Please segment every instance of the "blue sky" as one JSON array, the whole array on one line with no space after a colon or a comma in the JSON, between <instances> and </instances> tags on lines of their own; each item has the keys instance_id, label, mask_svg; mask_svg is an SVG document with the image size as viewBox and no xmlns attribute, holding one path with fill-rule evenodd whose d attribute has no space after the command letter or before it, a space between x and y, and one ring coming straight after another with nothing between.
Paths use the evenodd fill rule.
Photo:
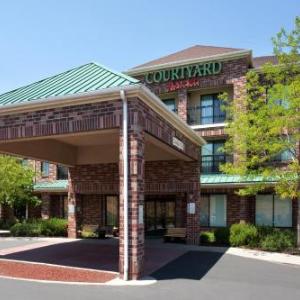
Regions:
<instances>
[{"instance_id":1,"label":"blue sky","mask_svg":"<svg viewBox=\"0 0 300 300\"><path fill-rule=\"evenodd\" d=\"M121 71L142 63L196 44L223 46L252 49L255 56L264 55L272 53L271 37L283 27L291 30L295 16L299 14L299 0L253 0L249 1L237 0L187 0L181 1L171 0L105 0L22 0L1 1L0 11L0 93L89 62L95 61L117 70Z\"/></svg>"}]
</instances>

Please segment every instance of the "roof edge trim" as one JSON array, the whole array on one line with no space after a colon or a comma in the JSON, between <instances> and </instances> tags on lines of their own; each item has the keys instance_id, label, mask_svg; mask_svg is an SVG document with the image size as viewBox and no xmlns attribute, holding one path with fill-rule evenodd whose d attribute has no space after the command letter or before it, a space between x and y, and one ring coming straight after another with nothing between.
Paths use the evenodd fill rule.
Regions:
<instances>
[{"instance_id":1,"label":"roof edge trim","mask_svg":"<svg viewBox=\"0 0 300 300\"><path fill-rule=\"evenodd\" d=\"M200 62L205 62L213 59L218 60L222 60L239 58L241 57L248 56L252 57L252 50L238 50L240 51L236 51L228 53L213 55L200 58L196 58L183 60L180 60L172 62L160 64L149 66L133 68L123 72L124 73L131 76L135 75L139 75L144 73L148 71L152 71L159 70L164 68L168 68L178 66L195 63ZM252 63L252 59L249 59L249 63L253 64Z\"/></svg>"}]
</instances>

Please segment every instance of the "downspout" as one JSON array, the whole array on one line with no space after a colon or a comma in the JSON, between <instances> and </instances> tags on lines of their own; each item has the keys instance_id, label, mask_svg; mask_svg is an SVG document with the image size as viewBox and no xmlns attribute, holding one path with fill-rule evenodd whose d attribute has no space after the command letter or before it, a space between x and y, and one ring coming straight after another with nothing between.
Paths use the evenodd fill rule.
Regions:
<instances>
[{"instance_id":1,"label":"downspout","mask_svg":"<svg viewBox=\"0 0 300 300\"><path fill-rule=\"evenodd\" d=\"M124 266L123 265L124 271L124 278L123 276L124 281L128 281L128 275L129 257L128 252L129 248L128 243L128 105L126 96L124 90L120 90L120 96L122 100L123 108L123 197L124 221L123 219L124 225Z\"/></svg>"}]
</instances>

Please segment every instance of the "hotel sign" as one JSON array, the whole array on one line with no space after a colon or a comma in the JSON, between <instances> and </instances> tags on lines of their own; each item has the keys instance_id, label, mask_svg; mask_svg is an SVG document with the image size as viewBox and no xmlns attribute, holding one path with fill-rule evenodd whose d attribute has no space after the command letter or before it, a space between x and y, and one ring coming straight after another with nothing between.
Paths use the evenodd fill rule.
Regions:
<instances>
[{"instance_id":1,"label":"hotel sign","mask_svg":"<svg viewBox=\"0 0 300 300\"><path fill-rule=\"evenodd\" d=\"M181 151L185 151L185 145L182 141L177 138L178 137L173 136L172 144L177 148L181 150Z\"/></svg>"},{"instance_id":2,"label":"hotel sign","mask_svg":"<svg viewBox=\"0 0 300 300\"><path fill-rule=\"evenodd\" d=\"M220 73L222 69L222 62L207 62L209 63L204 63L184 66L172 68L173 69L162 70L150 72L145 75L145 82L149 84L158 83L162 83L166 82L187 79L192 79L198 77L206 76L211 75L215 75Z\"/></svg>"}]
</instances>

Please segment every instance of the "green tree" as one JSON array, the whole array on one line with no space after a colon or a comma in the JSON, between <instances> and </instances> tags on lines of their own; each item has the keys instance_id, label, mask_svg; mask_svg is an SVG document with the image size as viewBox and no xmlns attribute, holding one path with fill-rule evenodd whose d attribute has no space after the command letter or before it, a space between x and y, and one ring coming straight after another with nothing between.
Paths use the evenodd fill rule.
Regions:
<instances>
[{"instance_id":1,"label":"green tree","mask_svg":"<svg viewBox=\"0 0 300 300\"><path fill-rule=\"evenodd\" d=\"M234 163L226 163L221 167L224 172L230 174L237 174L248 178L260 176L262 182L238 190L239 195L253 195L270 188L270 181L276 181L274 186L275 192L283 199L289 198L298 201L297 232L297 242L300 247L300 156L299 152L300 128L300 20L298 16L295 21L295 27L290 33L283 29L273 38L274 52L278 60L278 65L266 64L259 70L250 70L246 76L246 89L244 95L234 101L230 101L226 94L222 97L225 102L224 108L227 112L228 120L227 131L229 138L224 147L225 153L236 153ZM275 160L282 155L288 159L284 163L279 163Z\"/></svg>"},{"instance_id":2,"label":"green tree","mask_svg":"<svg viewBox=\"0 0 300 300\"><path fill-rule=\"evenodd\" d=\"M34 173L30 167L23 166L20 160L11 156L1 155L0 158L0 204L7 205L11 207L19 207L23 205L30 204L35 205L39 204L38 198L33 195L33 183Z\"/></svg>"}]
</instances>

